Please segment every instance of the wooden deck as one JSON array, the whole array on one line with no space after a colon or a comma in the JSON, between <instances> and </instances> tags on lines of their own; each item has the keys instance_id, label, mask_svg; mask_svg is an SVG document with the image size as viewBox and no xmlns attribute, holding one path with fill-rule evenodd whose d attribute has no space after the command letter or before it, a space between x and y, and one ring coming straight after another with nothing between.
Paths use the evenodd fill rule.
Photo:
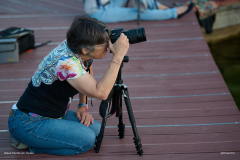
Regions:
<instances>
[{"instance_id":1,"label":"wooden deck","mask_svg":"<svg viewBox=\"0 0 240 160\"><path fill-rule=\"evenodd\" d=\"M83 14L82 0L33 0L6 0L0 2L0 30L13 26L34 29L36 44L52 40L50 44L31 51L20 54L20 59L18 63L6 64L0 64L0 159L76 159L121 160L125 159L136 160L142 159L157 160L204 160L208 159L219 160L239 160L240 154L240 113L212 57L194 13L192 12L178 20L154 21L149 22L141 21L139 27L135 22L117 23L108 25L111 29L123 27L125 30L144 27L146 31L147 42L130 45L129 55L130 61L124 64L123 73L123 79L129 90L133 109L139 134L142 141L144 154L140 157L136 152L133 141L133 135L125 107L123 114L126 127L124 139L119 139L117 128L118 120L115 116L108 119L103 142L99 153L95 153L93 149L83 154L72 156L56 156L45 154L34 154L28 155L29 150L16 150L10 144L7 123L8 115L12 105L17 101L25 89L31 77L41 61L55 46L65 39L66 32L74 17L79 14ZM100 79L110 62L111 55L109 53L103 60L94 60L94 74L96 79ZM100 101L93 100L93 108L89 108L90 113L101 122L98 112ZM79 97L75 97L70 109L75 110Z\"/></svg>"}]
</instances>

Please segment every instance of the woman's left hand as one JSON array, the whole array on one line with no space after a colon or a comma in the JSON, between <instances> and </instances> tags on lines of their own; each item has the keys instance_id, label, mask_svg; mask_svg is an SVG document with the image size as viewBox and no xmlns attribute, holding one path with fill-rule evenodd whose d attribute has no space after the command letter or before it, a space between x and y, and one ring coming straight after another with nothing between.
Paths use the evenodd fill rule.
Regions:
<instances>
[{"instance_id":1,"label":"woman's left hand","mask_svg":"<svg viewBox=\"0 0 240 160\"><path fill-rule=\"evenodd\" d=\"M85 113L85 107L81 108L79 108L75 113L76 117L81 121L79 122L87 126L87 127L91 124L89 123L93 124L94 122L94 120L91 114L87 113Z\"/></svg>"}]
</instances>

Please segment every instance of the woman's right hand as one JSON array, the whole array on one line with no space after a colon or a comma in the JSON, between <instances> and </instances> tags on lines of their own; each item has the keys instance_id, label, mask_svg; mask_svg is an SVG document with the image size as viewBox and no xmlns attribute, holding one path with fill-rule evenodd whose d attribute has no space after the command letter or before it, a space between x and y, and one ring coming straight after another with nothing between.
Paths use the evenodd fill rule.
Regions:
<instances>
[{"instance_id":1,"label":"woman's right hand","mask_svg":"<svg viewBox=\"0 0 240 160\"><path fill-rule=\"evenodd\" d=\"M114 57L116 58L115 60L119 59L120 60L116 63L121 63L123 58L127 53L129 48L129 40L125 34L123 33L122 32L120 36L117 40L113 45L109 39L109 48L112 52Z\"/></svg>"},{"instance_id":2,"label":"woman's right hand","mask_svg":"<svg viewBox=\"0 0 240 160\"><path fill-rule=\"evenodd\" d=\"M83 108L78 108L78 109L75 113L76 117L81 121L79 122L87 126L88 128L89 126L89 125L94 123L94 120L91 114L90 114L85 111L85 107L81 107Z\"/></svg>"}]
</instances>

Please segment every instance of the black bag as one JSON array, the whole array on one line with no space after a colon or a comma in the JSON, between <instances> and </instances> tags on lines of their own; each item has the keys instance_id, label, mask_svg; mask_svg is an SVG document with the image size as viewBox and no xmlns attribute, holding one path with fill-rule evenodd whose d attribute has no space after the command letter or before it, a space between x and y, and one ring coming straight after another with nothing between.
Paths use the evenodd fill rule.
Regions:
<instances>
[{"instance_id":1,"label":"black bag","mask_svg":"<svg viewBox=\"0 0 240 160\"><path fill-rule=\"evenodd\" d=\"M35 43L34 34L32 30L27 29L23 28L11 27L0 32L0 39L16 38L18 42L19 49L19 53L21 53L33 48L35 48Z\"/></svg>"},{"instance_id":2,"label":"black bag","mask_svg":"<svg viewBox=\"0 0 240 160\"><path fill-rule=\"evenodd\" d=\"M113 87L107 99L106 100L102 100L99 108L99 113L102 118L106 117L105 116L106 110L109 106L109 112L107 116L108 118L115 114L116 112L116 106L114 106L114 103L112 106L110 111L110 107L112 100L114 92L114 87Z\"/></svg>"}]
</instances>

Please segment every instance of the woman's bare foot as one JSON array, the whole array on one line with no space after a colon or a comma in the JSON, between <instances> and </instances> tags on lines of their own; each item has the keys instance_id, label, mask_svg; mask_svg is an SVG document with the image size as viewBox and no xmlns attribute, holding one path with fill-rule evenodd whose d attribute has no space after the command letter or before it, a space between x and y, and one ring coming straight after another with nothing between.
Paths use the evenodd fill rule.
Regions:
<instances>
[{"instance_id":1,"label":"woman's bare foot","mask_svg":"<svg viewBox=\"0 0 240 160\"><path fill-rule=\"evenodd\" d=\"M158 9L162 10L166 9L170 8L169 7L162 4L161 3L158 7Z\"/></svg>"},{"instance_id":2,"label":"woman's bare foot","mask_svg":"<svg viewBox=\"0 0 240 160\"><path fill-rule=\"evenodd\" d=\"M176 7L177 11L177 14L180 15L187 11L188 10L188 6L185 5L183 6Z\"/></svg>"}]
</instances>

